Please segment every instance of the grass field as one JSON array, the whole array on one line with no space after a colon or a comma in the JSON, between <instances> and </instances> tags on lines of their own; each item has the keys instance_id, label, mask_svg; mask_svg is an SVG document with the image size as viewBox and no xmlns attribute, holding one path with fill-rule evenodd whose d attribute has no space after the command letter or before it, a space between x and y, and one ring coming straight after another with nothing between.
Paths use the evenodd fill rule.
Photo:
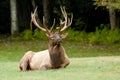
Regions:
<instances>
[{"instance_id":1,"label":"grass field","mask_svg":"<svg viewBox=\"0 0 120 80\"><path fill-rule=\"evenodd\" d=\"M69 57L70 57L71 63L67 68L63 69L56 70L38 71L33 71L23 72L19 71L18 64L20 59L24 54L26 51L30 50L34 51L38 51L42 50L47 49L48 43L48 41L8 41L0 40L0 80L119 80L120 78L120 46L119 44L111 45L99 45L83 44L79 42L67 41L63 42L63 44Z\"/></svg>"},{"instance_id":2,"label":"grass field","mask_svg":"<svg viewBox=\"0 0 120 80\"><path fill-rule=\"evenodd\" d=\"M33 71L23 72L19 71L18 66L18 62L9 62L11 61L5 62L0 62L0 80L119 80L120 78L120 56L118 57L99 57L83 58L71 58L71 63L67 68L63 69L55 70L39 71Z\"/></svg>"},{"instance_id":3,"label":"grass field","mask_svg":"<svg viewBox=\"0 0 120 80\"><path fill-rule=\"evenodd\" d=\"M79 42L69 41L63 41L63 45L65 49L68 56L72 58L86 57L90 57L105 56L120 56L120 44L108 45L95 45L87 44L83 44ZM19 61L20 59L25 53L26 52L30 50L35 51L35 52L38 51L44 50L48 48L48 41L37 41L39 40L35 41L6 41L2 40L4 41L0 41L0 61Z\"/></svg>"}]
</instances>

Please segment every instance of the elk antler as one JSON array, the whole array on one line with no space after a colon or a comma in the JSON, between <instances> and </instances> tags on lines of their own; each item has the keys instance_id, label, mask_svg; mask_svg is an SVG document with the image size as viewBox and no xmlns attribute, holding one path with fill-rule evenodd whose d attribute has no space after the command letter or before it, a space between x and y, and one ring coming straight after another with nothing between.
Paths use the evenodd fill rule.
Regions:
<instances>
[{"instance_id":1,"label":"elk antler","mask_svg":"<svg viewBox=\"0 0 120 80\"><path fill-rule=\"evenodd\" d=\"M50 27L50 31L51 33L55 25L55 17L53 23L53 24L51 28Z\"/></svg>"},{"instance_id":2,"label":"elk antler","mask_svg":"<svg viewBox=\"0 0 120 80\"><path fill-rule=\"evenodd\" d=\"M34 13L31 13L31 22L33 22L35 26L39 28L41 30L45 32L50 33L50 32L46 26L45 24L44 17L43 18L43 22L44 28L39 25L36 20L35 16L37 9L37 8L36 6Z\"/></svg>"},{"instance_id":3,"label":"elk antler","mask_svg":"<svg viewBox=\"0 0 120 80\"><path fill-rule=\"evenodd\" d=\"M60 24L61 26L64 25L62 29L61 27L59 30L59 32L61 32L68 28L72 23L73 18L73 14L72 13L71 18L72 19L68 18L65 8L66 7L60 7L61 9L61 11L65 20L65 21L60 20Z\"/></svg>"},{"instance_id":4,"label":"elk antler","mask_svg":"<svg viewBox=\"0 0 120 80\"><path fill-rule=\"evenodd\" d=\"M68 18L67 14L65 9L65 7L60 7L61 8L61 11L65 20L65 21L60 20L60 27L58 31L59 33L67 29L72 24L72 20L73 20L73 14L71 15L71 18ZM38 27L41 30L48 33L49 35L52 31L55 25L55 18L53 22L53 24L52 27L50 28L50 30L46 27L46 25L45 25L45 18L43 17L43 27L40 26L37 22L35 16L37 10L37 7L35 9L34 13L31 13L31 22L33 22L36 27ZM63 27L62 26L63 26ZM44 28L43 28L44 27Z\"/></svg>"}]
</instances>

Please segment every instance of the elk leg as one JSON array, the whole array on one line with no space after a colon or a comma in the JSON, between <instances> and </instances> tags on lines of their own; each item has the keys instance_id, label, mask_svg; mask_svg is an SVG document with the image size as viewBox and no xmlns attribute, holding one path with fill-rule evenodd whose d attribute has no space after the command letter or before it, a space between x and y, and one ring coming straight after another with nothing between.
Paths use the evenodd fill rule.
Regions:
<instances>
[{"instance_id":1,"label":"elk leg","mask_svg":"<svg viewBox=\"0 0 120 80\"><path fill-rule=\"evenodd\" d=\"M29 62L31 58L34 54L34 52L30 51L28 51L22 58L20 61L19 66L19 67L21 71L25 71L30 69Z\"/></svg>"},{"instance_id":2,"label":"elk leg","mask_svg":"<svg viewBox=\"0 0 120 80\"><path fill-rule=\"evenodd\" d=\"M61 63L61 67L59 68L64 68L71 63L70 62L67 58L62 65Z\"/></svg>"},{"instance_id":3,"label":"elk leg","mask_svg":"<svg viewBox=\"0 0 120 80\"><path fill-rule=\"evenodd\" d=\"M22 71L26 71L27 69L28 63L27 62L23 62L25 63L21 63L23 64L19 66L20 70Z\"/></svg>"},{"instance_id":4,"label":"elk leg","mask_svg":"<svg viewBox=\"0 0 120 80\"><path fill-rule=\"evenodd\" d=\"M40 68L40 70L45 70L50 69L49 65L42 65Z\"/></svg>"}]
</instances>

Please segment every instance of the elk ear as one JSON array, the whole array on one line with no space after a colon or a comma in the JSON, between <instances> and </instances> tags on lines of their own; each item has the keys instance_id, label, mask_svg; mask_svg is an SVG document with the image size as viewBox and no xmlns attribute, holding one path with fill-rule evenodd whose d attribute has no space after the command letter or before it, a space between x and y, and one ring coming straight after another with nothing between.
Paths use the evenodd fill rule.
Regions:
<instances>
[{"instance_id":1,"label":"elk ear","mask_svg":"<svg viewBox=\"0 0 120 80\"><path fill-rule=\"evenodd\" d=\"M69 34L67 33L61 35L62 39L67 38L65 37Z\"/></svg>"}]
</instances>

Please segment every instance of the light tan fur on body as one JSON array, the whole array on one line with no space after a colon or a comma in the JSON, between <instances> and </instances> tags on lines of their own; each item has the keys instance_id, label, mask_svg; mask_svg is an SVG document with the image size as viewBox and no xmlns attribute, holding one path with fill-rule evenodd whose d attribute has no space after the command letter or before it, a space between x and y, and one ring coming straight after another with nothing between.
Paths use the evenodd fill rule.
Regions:
<instances>
[{"instance_id":1,"label":"light tan fur on body","mask_svg":"<svg viewBox=\"0 0 120 80\"><path fill-rule=\"evenodd\" d=\"M40 26L39 25L36 20L35 18L35 14L37 9L37 7L34 12L31 16L31 23L32 21L35 25L37 27L41 30L45 32L47 37L50 39L49 45L48 49L43 51L37 52L28 51L26 54L25 52L25 54L20 61L19 66L19 67L21 71L34 70L41 70L52 69L65 68L70 62L67 55L66 54L64 47L63 47L61 42L63 38L64 39L67 35L68 34L62 34L61 36L61 32L68 28L71 25L73 16L72 15L71 19L67 18L67 14L65 10L66 9L61 7L61 9L63 16L65 19L65 21L60 20L60 25L64 27L62 29L61 26L57 32L53 32L52 30L55 24L55 19L54 22L50 30L46 27L44 28ZM46 22L44 20L43 18L43 22ZM45 23L44 24L44 26L46 26Z\"/></svg>"},{"instance_id":2,"label":"light tan fur on body","mask_svg":"<svg viewBox=\"0 0 120 80\"><path fill-rule=\"evenodd\" d=\"M52 59L52 60L51 59L50 56L49 51L47 50L43 50L45 51L35 52L37 53L30 51L28 51L23 57L20 62L19 66L22 71L31 70L43 70L50 69L63 68L67 66L70 62L66 54L61 53L61 55L59 54L51 54ZM52 64L52 61L53 59L54 62ZM63 57L60 57L61 56ZM56 64L58 65L55 65Z\"/></svg>"}]
</instances>

